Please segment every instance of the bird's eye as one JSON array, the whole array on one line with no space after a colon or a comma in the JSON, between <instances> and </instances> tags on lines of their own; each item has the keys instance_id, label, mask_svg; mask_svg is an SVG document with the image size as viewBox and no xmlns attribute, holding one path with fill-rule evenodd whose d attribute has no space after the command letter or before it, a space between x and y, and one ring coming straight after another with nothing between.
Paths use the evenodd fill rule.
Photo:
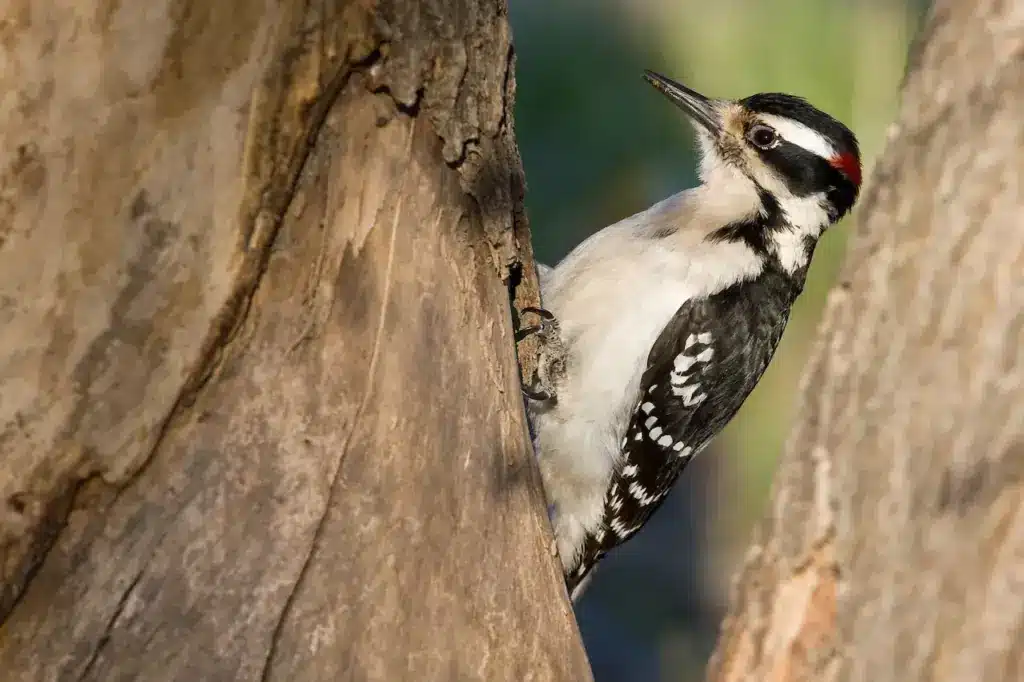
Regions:
<instances>
[{"instance_id":1,"label":"bird's eye","mask_svg":"<svg viewBox=\"0 0 1024 682\"><path fill-rule=\"evenodd\" d=\"M773 147L778 140L778 136L774 129L765 125L754 125L748 132L748 138L753 144L762 149L767 149Z\"/></svg>"}]
</instances>

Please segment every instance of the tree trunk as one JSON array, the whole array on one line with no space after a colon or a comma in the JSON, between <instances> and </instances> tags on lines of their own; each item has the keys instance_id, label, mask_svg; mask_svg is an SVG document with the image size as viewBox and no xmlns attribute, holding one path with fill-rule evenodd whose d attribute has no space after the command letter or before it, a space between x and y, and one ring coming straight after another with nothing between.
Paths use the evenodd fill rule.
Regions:
<instances>
[{"instance_id":1,"label":"tree trunk","mask_svg":"<svg viewBox=\"0 0 1024 682\"><path fill-rule=\"evenodd\" d=\"M1015 682L1024 678L1024 177L1024 17L1020 2L937 0L915 52L905 85L903 109L860 207L857 232L839 287L832 295L804 385L804 405L776 481L772 504L747 556L709 674L708 681Z\"/></svg>"},{"instance_id":2,"label":"tree trunk","mask_svg":"<svg viewBox=\"0 0 1024 682\"><path fill-rule=\"evenodd\" d=\"M0 677L6 680L586 680L590 675L556 562L522 408L508 303L536 303L536 283L522 203L523 181L512 125L513 57L504 3L476 0L342 0L314 5L293 0L58 3L45 9L31 0L9 0L0 11L0 386Z\"/></svg>"}]
</instances>

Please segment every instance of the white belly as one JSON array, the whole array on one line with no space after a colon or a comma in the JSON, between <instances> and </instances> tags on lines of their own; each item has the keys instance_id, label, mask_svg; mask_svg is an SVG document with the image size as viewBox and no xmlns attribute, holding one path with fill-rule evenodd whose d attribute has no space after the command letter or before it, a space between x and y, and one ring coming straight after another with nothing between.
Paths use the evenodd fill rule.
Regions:
<instances>
[{"instance_id":1,"label":"white belly","mask_svg":"<svg viewBox=\"0 0 1024 682\"><path fill-rule=\"evenodd\" d=\"M562 336L570 345L569 370L565 382L557 386L558 402L554 408L534 415L539 462L549 502L555 505L553 519L563 565L569 568L586 532L596 527L602 519L604 494L620 453L620 442L635 404L636 395L652 344L678 309L692 293L678 272L674 274L664 269L614 273L616 277L602 278L581 287L561 287L560 275L571 276L571 272L551 271L544 296L544 306L561 321Z\"/></svg>"},{"instance_id":2,"label":"white belly","mask_svg":"<svg viewBox=\"0 0 1024 682\"><path fill-rule=\"evenodd\" d=\"M615 295L609 301L630 301L625 305L615 303L592 307L587 301L557 299L545 303L558 319L573 321L562 327L564 338L571 339L569 363L576 363L565 383L558 388L560 415L564 421L578 420L577 428L590 432L584 441L575 443L597 451L610 463L618 457L619 443L634 405L639 384L651 347L665 326L690 294L683 282L638 273L615 283Z\"/></svg>"}]
</instances>

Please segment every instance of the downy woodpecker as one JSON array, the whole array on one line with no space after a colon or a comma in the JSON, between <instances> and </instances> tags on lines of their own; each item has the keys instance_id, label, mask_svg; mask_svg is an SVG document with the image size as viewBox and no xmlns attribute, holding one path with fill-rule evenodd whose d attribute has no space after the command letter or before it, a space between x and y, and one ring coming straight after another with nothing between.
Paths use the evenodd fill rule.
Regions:
<instances>
[{"instance_id":1,"label":"downy woodpecker","mask_svg":"<svg viewBox=\"0 0 1024 682\"><path fill-rule=\"evenodd\" d=\"M735 101L709 98L649 70L645 79L686 113L696 129L700 155L699 184L590 236L554 268L539 267L542 302L539 324L519 331L518 338L538 332L544 344L534 385L525 387L541 471L567 586L574 601L583 590L594 566L609 550L633 537L662 502L685 465L724 428L761 378L779 343L795 300L802 290L811 257L820 234L853 208L862 179L857 139L847 127L799 97L766 92Z\"/></svg>"}]
</instances>

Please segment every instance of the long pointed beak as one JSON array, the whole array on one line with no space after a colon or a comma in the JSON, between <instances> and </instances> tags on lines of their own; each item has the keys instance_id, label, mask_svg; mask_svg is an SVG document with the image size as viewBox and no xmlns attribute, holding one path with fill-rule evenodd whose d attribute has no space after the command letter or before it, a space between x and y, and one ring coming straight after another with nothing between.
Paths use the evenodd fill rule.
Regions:
<instances>
[{"instance_id":1,"label":"long pointed beak","mask_svg":"<svg viewBox=\"0 0 1024 682\"><path fill-rule=\"evenodd\" d=\"M722 130L717 111L712 102L708 98L681 84L649 70L645 70L644 76L647 81L666 96L686 113L693 121L706 129L713 137L717 137Z\"/></svg>"}]
</instances>

